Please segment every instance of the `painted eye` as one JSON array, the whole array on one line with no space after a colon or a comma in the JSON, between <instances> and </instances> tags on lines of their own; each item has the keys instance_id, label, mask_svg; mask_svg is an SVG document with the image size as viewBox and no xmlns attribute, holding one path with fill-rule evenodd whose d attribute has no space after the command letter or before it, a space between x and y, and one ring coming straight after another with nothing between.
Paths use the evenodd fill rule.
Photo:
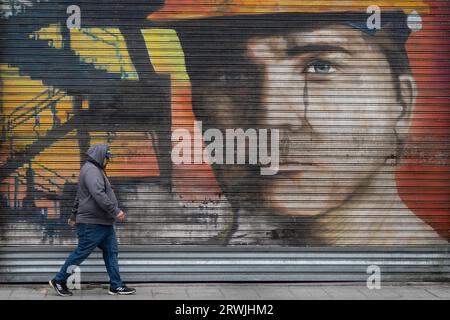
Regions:
<instances>
[{"instance_id":1,"label":"painted eye","mask_svg":"<svg viewBox=\"0 0 450 320\"><path fill-rule=\"evenodd\" d=\"M321 74L331 74L336 72L336 68L335 68L329 63L325 61L315 61L307 67L307 71L308 73Z\"/></svg>"}]
</instances>

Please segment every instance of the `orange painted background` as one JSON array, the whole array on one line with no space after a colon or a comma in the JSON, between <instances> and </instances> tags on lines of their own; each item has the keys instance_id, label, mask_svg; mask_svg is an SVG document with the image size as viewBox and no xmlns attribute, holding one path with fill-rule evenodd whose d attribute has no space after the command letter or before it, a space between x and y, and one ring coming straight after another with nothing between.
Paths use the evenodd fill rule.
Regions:
<instances>
[{"instance_id":1,"label":"orange painted background","mask_svg":"<svg viewBox=\"0 0 450 320\"><path fill-rule=\"evenodd\" d=\"M449 104L450 88L449 76L450 64L450 22L448 18L450 11L447 7L443 7L441 1L430 1L431 9L431 14L424 17L424 28L410 37L407 45L412 71L418 85L419 92L412 121L409 140L403 166L399 167L397 175L397 183L402 198L409 208L437 230L444 237L449 239L450 221L450 110Z\"/></svg>"}]
</instances>

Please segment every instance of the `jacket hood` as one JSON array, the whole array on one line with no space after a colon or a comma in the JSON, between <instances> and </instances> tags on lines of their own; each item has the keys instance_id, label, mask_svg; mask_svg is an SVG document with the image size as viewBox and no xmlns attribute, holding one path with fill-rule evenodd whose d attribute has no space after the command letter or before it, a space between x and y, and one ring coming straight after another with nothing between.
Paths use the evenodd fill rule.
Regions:
<instances>
[{"instance_id":1,"label":"jacket hood","mask_svg":"<svg viewBox=\"0 0 450 320\"><path fill-rule=\"evenodd\" d=\"M89 158L89 159L93 161L101 167L105 167L103 166L107 150L109 149L109 145L102 143L96 143L92 145L91 145L86 154Z\"/></svg>"}]
</instances>

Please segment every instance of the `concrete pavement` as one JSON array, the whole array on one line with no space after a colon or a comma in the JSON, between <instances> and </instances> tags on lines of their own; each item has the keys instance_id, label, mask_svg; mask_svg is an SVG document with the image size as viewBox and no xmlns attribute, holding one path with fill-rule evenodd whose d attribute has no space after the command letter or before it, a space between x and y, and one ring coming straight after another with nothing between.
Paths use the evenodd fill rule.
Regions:
<instances>
[{"instance_id":1,"label":"concrete pavement","mask_svg":"<svg viewBox=\"0 0 450 320\"><path fill-rule=\"evenodd\" d=\"M81 290L74 290L74 296L67 298L59 297L48 284L0 284L0 300L33 299L39 299L50 300L55 299L94 300L143 300L272 300L319 300L348 299L355 300L378 299L392 299L396 300L411 299L450 300L450 283L381 283L381 289L368 289L365 283L144 283L139 284L128 284L137 289L137 294L132 296L111 296L107 294L108 285L96 284L83 284Z\"/></svg>"}]
</instances>

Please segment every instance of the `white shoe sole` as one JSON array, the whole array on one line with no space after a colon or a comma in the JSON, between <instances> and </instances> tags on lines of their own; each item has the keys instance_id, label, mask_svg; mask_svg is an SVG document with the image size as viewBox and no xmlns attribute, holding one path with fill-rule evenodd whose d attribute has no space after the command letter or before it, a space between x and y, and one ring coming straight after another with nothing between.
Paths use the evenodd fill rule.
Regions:
<instances>
[{"instance_id":1,"label":"white shoe sole","mask_svg":"<svg viewBox=\"0 0 450 320\"><path fill-rule=\"evenodd\" d=\"M115 293L111 291L108 291L108 294L111 295L132 295L136 293L136 291L124 293Z\"/></svg>"},{"instance_id":2,"label":"white shoe sole","mask_svg":"<svg viewBox=\"0 0 450 320\"><path fill-rule=\"evenodd\" d=\"M59 296L66 297L72 296L72 294L66 294L68 295L62 294L57 290L56 289L53 285L51 281L52 280L49 280L49 284L55 291Z\"/></svg>"}]
</instances>

